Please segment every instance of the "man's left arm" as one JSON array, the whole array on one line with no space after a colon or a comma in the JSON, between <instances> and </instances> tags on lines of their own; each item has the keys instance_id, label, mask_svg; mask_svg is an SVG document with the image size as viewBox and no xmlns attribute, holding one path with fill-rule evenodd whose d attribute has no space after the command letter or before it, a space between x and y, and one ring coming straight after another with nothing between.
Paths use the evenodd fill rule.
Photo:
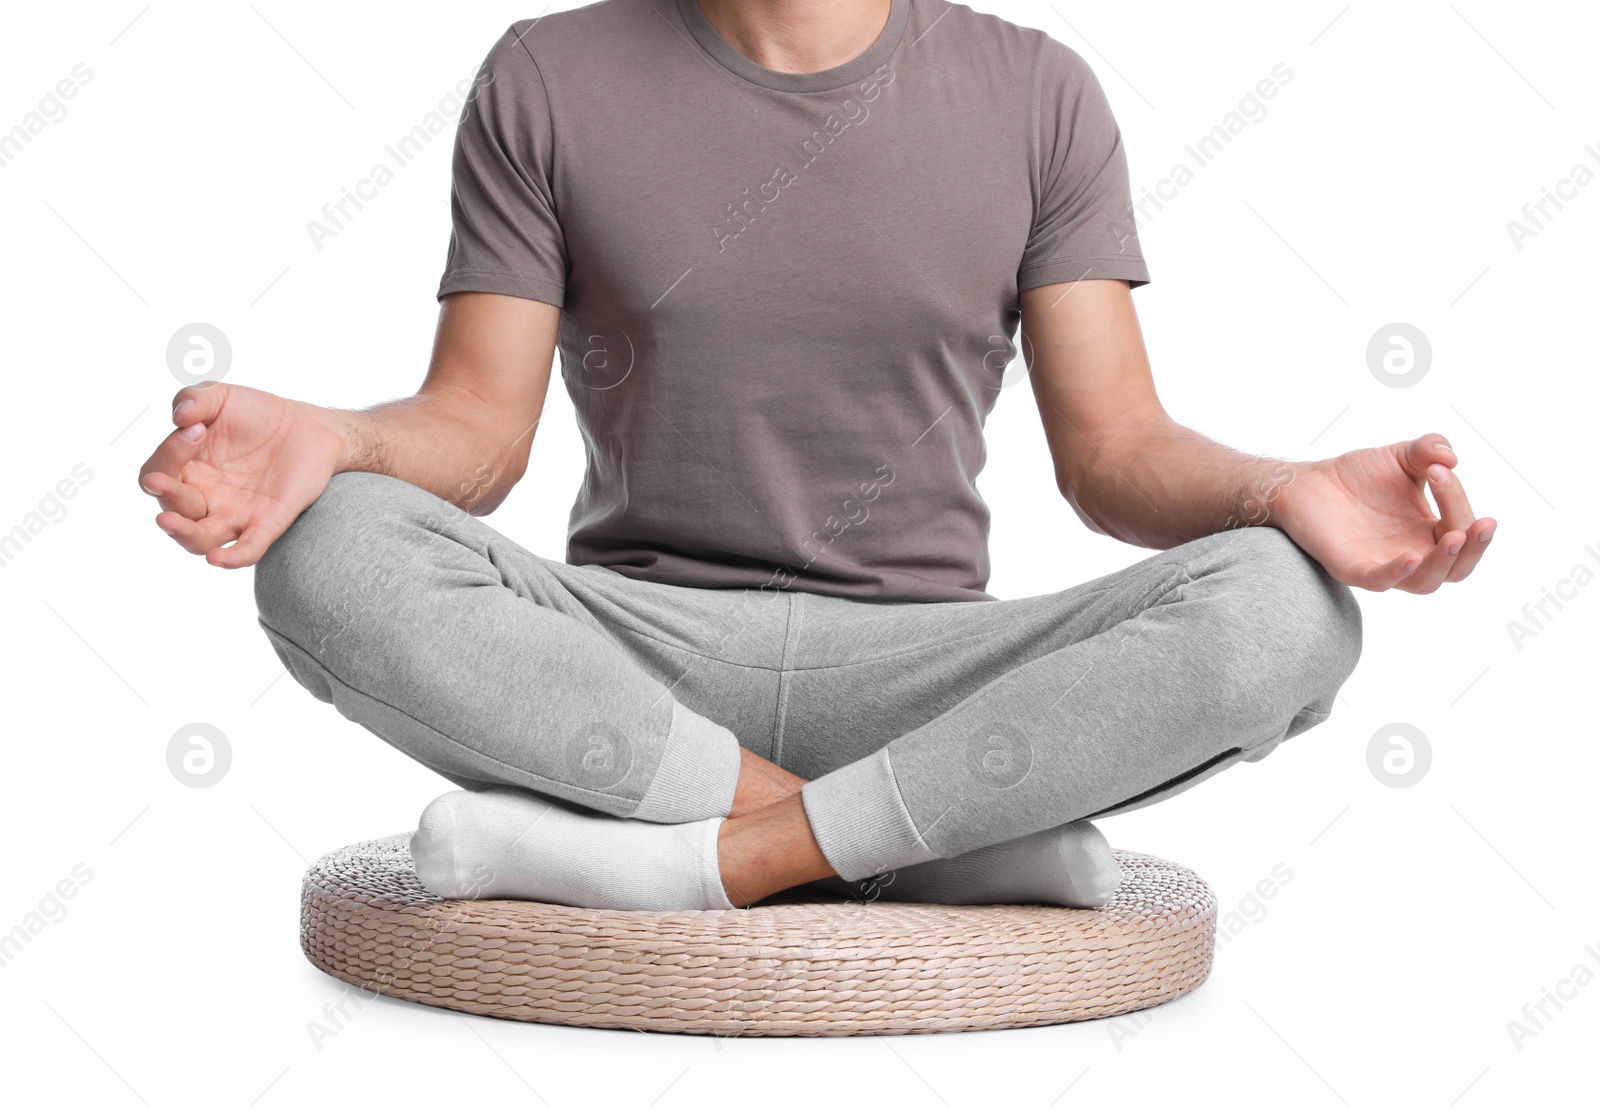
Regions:
<instances>
[{"instance_id":1,"label":"man's left arm","mask_svg":"<svg viewBox=\"0 0 1600 1113\"><path fill-rule=\"evenodd\" d=\"M1445 437L1435 434L1316 461L1283 461L1238 453L1171 420L1157 396L1129 288L1123 280L1089 280L1037 287L1021 293L1023 348L1062 494L1089 528L1132 544L1161 549L1237 526L1273 525L1287 533L1339 582L1376 591L1392 588L1423 594L1466 577L1481 557L1497 526L1491 518L1475 518L1454 469L1458 460ZM1429 504L1426 491L1431 489L1439 514Z\"/></svg>"}]
</instances>

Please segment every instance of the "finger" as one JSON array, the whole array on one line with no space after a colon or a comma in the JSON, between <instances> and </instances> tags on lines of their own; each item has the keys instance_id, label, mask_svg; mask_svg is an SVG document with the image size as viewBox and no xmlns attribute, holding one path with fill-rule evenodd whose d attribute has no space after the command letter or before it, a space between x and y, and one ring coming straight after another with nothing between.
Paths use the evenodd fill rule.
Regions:
<instances>
[{"instance_id":1,"label":"finger","mask_svg":"<svg viewBox=\"0 0 1600 1113\"><path fill-rule=\"evenodd\" d=\"M197 452L200 436L193 432L187 437L178 437L182 429L199 426L201 430L209 427L221 411L229 389L224 384L207 383L180 389L173 398L172 419L176 428L138 470L141 477L150 472L161 472L175 477L179 476L182 467Z\"/></svg>"},{"instance_id":2,"label":"finger","mask_svg":"<svg viewBox=\"0 0 1600 1113\"><path fill-rule=\"evenodd\" d=\"M214 516L208 517L198 522L190 520L174 512L164 512L156 516L157 525L187 551L197 555L205 554L236 538L238 534L221 519Z\"/></svg>"},{"instance_id":3,"label":"finger","mask_svg":"<svg viewBox=\"0 0 1600 1113\"><path fill-rule=\"evenodd\" d=\"M1357 570L1352 585L1376 592L1388 590L1421 565L1426 554L1421 552L1407 552L1398 555L1390 560L1381 564L1374 563Z\"/></svg>"},{"instance_id":4,"label":"finger","mask_svg":"<svg viewBox=\"0 0 1600 1113\"><path fill-rule=\"evenodd\" d=\"M207 425L200 423L192 423L175 430L165 438L140 469L141 487L145 487L144 477L152 473L160 473L177 480L181 477L182 469L195 457L206 442Z\"/></svg>"},{"instance_id":5,"label":"finger","mask_svg":"<svg viewBox=\"0 0 1600 1113\"><path fill-rule=\"evenodd\" d=\"M237 569L256 564L280 531L253 522L240 534L239 539L230 546L213 549L206 554L207 563L220 568Z\"/></svg>"},{"instance_id":6,"label":"finger","mask_svg":"<svg viewBox=\"0 0 1600 1113\"><path fill-rule=\"evenodd\" d=\"M1469 540L1446 578L1446 582L1458 582L1470 574L1484 554L1494 534L1497 524L1493 518L1485 518L1474 522L1467 532Z\"/></svg>"},{"instance_id":7,"label":"finger","mask_svg":"<svg viewBox=\"0 0 1600 1113\"><path fill-rule=\"evenodd\" d=\"M198 521L207 516L207 501L199 490L166 473L156 471L140 475L140 487L145 493L156 497L159 505L163 511L173 511L193 521Z\"/></svg>"},{"instance_id":8,"label":"finger","mask_svg":"<svg viewBox=\"0 0 1600 1113\"><path fill-rule=\"evenodd\" d=\"M171 414L174 425L181 427L198 422L210 424L220 413L227 395L228 387L222 383L209 382L183 388L174 395Z\"/></svg>"},{"instance_id":9,"label":"finger","mask_svg":"<svg viewBox=\"0 0 1600 1113\"><path fill-rule=\"evenodd\" d=\"M1437 463L1451 469L1459 462L1447 439L1441 434L1429 433L1410 441L1401 443L1395 446L1402 469L1415 480L1424 478L1430 465Z\"/></svg>"},{"instance_id":10,"label":"finger","mask_svg":"<svg viewBox=\"0 0 1600 1113\"><path fill-rule=\"evenodd\" d=\"M1432 492L1439 512L1440 522L1435 529L1436 539L1451 531L1466 531L1475 519L1463 487L1455 473L1449 467L1436 463L1428 466L1426 473L1429 487Z\"/></svg>"},{"instance_id":11,"label":"finger","mask_svg":"<svg viewBox=\"0 0 1600 1113\"><path fill-rule=\"evenodd\" d=\"M1443 583L1463 549L1467 536L1464 531L1453 530L1447 532L1427 553L1420 564L1394 586L1400 590L1418 594L1431 594Z\"/></svg>"}]
</instances>

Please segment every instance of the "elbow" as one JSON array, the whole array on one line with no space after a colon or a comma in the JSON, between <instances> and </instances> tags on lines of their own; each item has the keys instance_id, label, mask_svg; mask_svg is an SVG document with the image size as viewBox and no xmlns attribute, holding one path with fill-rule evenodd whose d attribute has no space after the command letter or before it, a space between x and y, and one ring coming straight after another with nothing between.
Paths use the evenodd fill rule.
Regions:
<instances>
[{"instance_id":1,"label":"elbow","mask_svg":"<svg viewBox=\"0 0 1600 1113\"><path fill-rule=\"evenodd\" d=\"M1057 486L1062 496L1082 523L1093 532L1108 536L1112 535L1108 527L1098 516L1092 501L1084 497L1084 485L1073 476L1063 471L1057 471Z\"/></svg>"},{"instance_id":2,"label":"elbow","mask_svg":"<svg viewBox=\"0 0 1600 1113\"><path fill-rule=\"evenodd\" d=\"M459 484L455 503L474 517L487 516L500 506L526 471L526 460L500 460L492 465L480 465L469 478Z\"/></svg>"}]
</instances>

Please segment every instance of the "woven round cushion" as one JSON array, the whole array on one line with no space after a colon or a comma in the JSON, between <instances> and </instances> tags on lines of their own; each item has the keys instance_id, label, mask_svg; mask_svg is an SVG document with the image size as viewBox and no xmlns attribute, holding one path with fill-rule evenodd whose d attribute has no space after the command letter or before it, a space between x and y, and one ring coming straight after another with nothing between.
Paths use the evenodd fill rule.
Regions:
<instances>
[{"instance_id":1,"label":"woven round cushion","mask_svg":"<svg viewBox=\"0 0 1600 1113\"><path fill-rule=\"evenodd\" d=\"M1118 849L1124 882L1110 904L1094 911L1035 905L947 906L803 895L729 911L620 912L511 900L444 900L423 889L414 872L407 833L355 844L317 859L303 878L301 946L315 967L371 993L495 1017L579 1026L725 1035L896 1034L1037 1026L1114 1015L1169 1002L1204 982L1213 959L1217 901L1203 879L1180 865Z\"/></svg>"}]
</instances>

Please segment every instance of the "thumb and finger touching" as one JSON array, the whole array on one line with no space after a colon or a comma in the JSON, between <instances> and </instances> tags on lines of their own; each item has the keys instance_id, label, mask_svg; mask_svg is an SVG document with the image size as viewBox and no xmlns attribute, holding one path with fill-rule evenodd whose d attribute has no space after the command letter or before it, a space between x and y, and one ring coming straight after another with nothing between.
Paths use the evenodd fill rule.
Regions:
<instances>
[{"instance_id":1,"label":"thumb and finger touching","mask_svg":"<svg viewBox=\"0 0 1600 1113\"><path fill-rule=\"evenodd\" d=\"M1429 469L1428 482L1439 510L1440 522L1436 530L1442 543L1446 536L1460 532L1459 545L1459 552L1452 564L1441 577L1444 582L1456 582L1466 577L1480 560L1494 532L1497 523L1492 519L1475 517L1459 477L1452 472L1437 465Z\"/></svg>"},{"instance_id":2,"label":"thumb and finger touching","mask_svg":"<svg viewBox=\"0 0 1600 1113\"><path fill-rule=\"evenodd\" d=\"M199 486L183 480L184 468L198 458L206 444L212 423L221 413L228 389L219 383L182 388L174 398L172 417L175 428L140 469L139 484L142 490L156 498L161 509L155 523L189 553L205 556L209 564L226 568L241 568L257 562L280 530L254 520L242 523L229 522L209 501Z\"/></svg>"},{"instance_id":3,"label":"thumb and finger touching","mask_svg":"<svg viewBox=\"0 0 1600 1113\"><path fill-rule=\"evenodd\" d=\"M1444 435L1429 432L1420 437L1393 446L1403 470L1412 478L1419 481L1425 478L1429 467L1438 463L1446 468L1453 468L1459 460Z\"/></svg>"},{"instance_id":4,"label":"thumb and finger touching","mask_svg":"<svg viewBox=\"0 0 1600 1113\"><path fill-rule=\"evenodd\" d=\"M1495 524L1491 519L1476 519L1463 486L1453 470L1459 459L1444 438L1437 434L1428 434L1397 447L1402 469L1430 493L1437 508L1437 521L1433 523L1433 541L1414 569L1404 573L1391 585L1417 593L1431 593L1443 583L1459 581L1471 572L1493 532ZM1403 564L1418 554L1406 553L1399 558Z\"/></svg>"},{"instance_id":5,"label":"thumb and finger touching","mask_svg":"<svg viewBox=\"0 0 1600 1113\"><path fill-rule=\"evenodd\" d=\"M205 498L182 479L183 470L203 449L210 426L222 410L229 389L218 382L201 386L184 387L174 397L172 420L175 427L140 468L139 483L141 489L157 498L164 511L172 511L192 520L198 520L206 514Z\"/></svg>"}]
</instances>

